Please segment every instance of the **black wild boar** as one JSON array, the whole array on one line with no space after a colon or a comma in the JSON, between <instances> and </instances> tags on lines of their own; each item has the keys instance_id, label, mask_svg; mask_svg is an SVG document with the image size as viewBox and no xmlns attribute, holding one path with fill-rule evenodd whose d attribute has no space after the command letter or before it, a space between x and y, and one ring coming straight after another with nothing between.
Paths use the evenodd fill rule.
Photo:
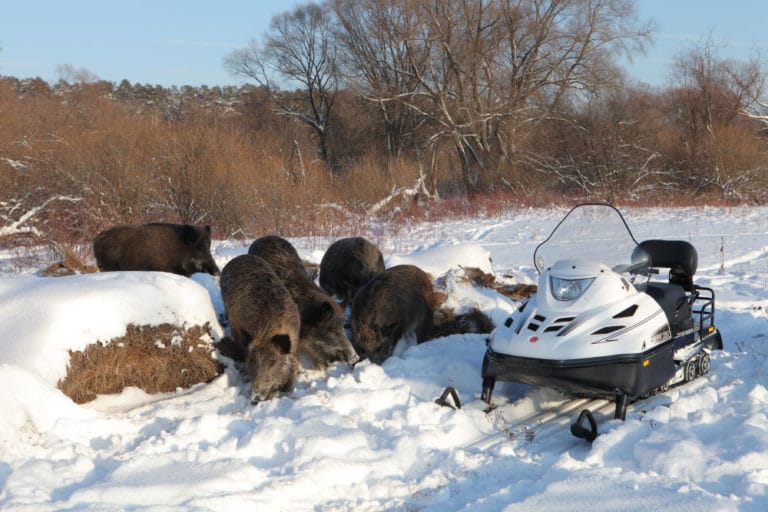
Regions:
<instances>
[{"instance_id":1,"label":"black wild boar","mask_svg":"<svg viewBox=\"0 0 768 512\"><path fill-rule=\"evenodd\" d=\"M276 275L280 278L298 307L301 320L301 326L299 338L299 351L310 359L315 367L324 368L334 362L355 363L358 358L344 330L344 312L334 299L326 294L310 279L296 250L287 240L277 236L265 236L254 241L249 248L249 254L260 256L271 266Z\"/></svg>"},{"instance_id":2,"label":"black wild boar","mask_svg":"<svg viewBox=\"0 0 768 512\"><path fill-rule=\"evenodd\" d=\"M351 327L353 344L361 358L368 357L372 362L380 364L392 354L397 343L401 339L415 334L418 342L425 341L430 334L433 320L435 299L431 279L424 271L413 265L397 265L378 274L360 288L354 297L351 310Z\"/></svg>"},{"instance_id":3,"label":"black wild boar","mask_svg":"<svg viewBox=\"0 0 768 512\"><path fill-rule=\"evenodd\" d=\"M321 288L331 295L335 295L346 304L350 303L356 291L376 274L385 270L382 254L376 245L361 237L351 237L337 240L329 247L321 259L319 281Z\"/></svg>"},{"instance_id":4,"label":"black wild boar","mask_svg":"<svg viewBox=\"0 0 768 512\"><path fill-rule=\"evenodd\" d=\"M300 364L297 355L300 321L298 309L287 290L268 264L261 258L251 255L239 255L225 265L221 273L220 282L223 301L229 320L233 342L224 353L237 360L244 360L252 391L252 403L270 399L278 392L288 392L293 391Z\"/></svg>"},{"instance_id":5,"label":"black wild boar","mask_svg":"<svg viewBox=\"0 0 768 512\"><path fill-rule=\"evenodd\" d=\"M216 276L220 272L210 252L211 239L209 225L204 227L186 224L152 223L143 225L119 225L99 233L94 240L93 251L100 271L140 270L147 271L163 271L188 276L202 271Z\"/></svg>"}]
</instances>

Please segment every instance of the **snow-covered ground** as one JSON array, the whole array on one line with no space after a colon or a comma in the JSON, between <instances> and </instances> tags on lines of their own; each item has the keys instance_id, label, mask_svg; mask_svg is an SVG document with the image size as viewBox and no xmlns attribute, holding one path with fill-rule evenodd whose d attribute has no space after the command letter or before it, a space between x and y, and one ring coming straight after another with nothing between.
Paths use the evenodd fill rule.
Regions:
<instances>
[{"instance_id":1,"label":"snow-covered ground","mask_svg":"<svg viewBox=\"0 0 768 512\"><path fill-rule=\"evenodd\" d=\"M54 386L66 370L67 350L123 333L127 323L213 323L222 306L215 279L199 274L190 279L155 273L114 273L55 278L35 277L36 268L20 268L10 252L0 258L0 510L94 510L445 511L606 510L768 511L768 208L628 209L623 212L637 239L661 238L690 240L699 250L698 283L716 289L718 326L723 335L725 350L712 354L712 370L707 376L630 406L626 421L610 420L611 407L601 413L600 437L591 445L570 435L568 428L579 409L553 419L536 413L570 401L554 390L499 382L493 397L500 407L487 415L479 398L481 362L485 348L483 335L453 335L408 348L378 367L365 361L353 366L337 365L324 372L304 370L293 394L252 406L242 377L232 368L209 384L154 397L134 389L76 406ZM376 231L387 265L414 262L437 277L462 266L482 267L511 282L536 283L532 254L567 209L523 210L503 217L415 225L388 238L386 226ZM450 282L450 306L476 305L501 322L516 305L498 294ZM331 239L294 239L303 257L318 262ZM433 403L447 385L456 388L465 406L457 411ZM214 243L214 253L220 267L246 247L233 242Z\"/></svg>"}]
</instances>

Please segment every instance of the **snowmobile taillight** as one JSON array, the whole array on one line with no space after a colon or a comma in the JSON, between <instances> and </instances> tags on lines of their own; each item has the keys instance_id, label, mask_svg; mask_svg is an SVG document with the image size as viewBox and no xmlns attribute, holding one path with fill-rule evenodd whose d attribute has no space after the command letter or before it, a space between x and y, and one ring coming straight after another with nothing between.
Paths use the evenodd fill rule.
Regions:
<instances>
[{"instance_id":1,"label":"snowmobile taillight","mask_svg":"<svg viewBox=\"0 0 768 512\"><path fill-rule=\"evenodd\" d=\"M582 295L591 284L595 278L570 279L563 279L552 276L550 276L550 287L552 295L556 300L563 301L572 301Z\"/></svg>"}]
</instances>

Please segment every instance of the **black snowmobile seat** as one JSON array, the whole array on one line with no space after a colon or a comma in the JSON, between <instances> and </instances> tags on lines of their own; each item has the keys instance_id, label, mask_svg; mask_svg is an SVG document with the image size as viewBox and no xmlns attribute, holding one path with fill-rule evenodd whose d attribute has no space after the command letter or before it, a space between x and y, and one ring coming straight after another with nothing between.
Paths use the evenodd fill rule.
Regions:
<instances>
[{"instance_id":1,"label":"black snowmobile seat","mask_svg":"<svg viewBox=\"0 0 768 512\"><path fill-rule=\"evenodd\" d=\"M645 292L653 298L659 305L665 314L673 337L682 332L692 329L693 325L692 321L691 308L682 286L674 283L660 283L656 282L647 284Z\"/></svg>"},{"instance_id":2,"label":"black snowmobile seat","mask_svg":"<svg viewBox=\"0 0 768 512\"><path fill-rule=\"evenodd\" d=\"M652 267L669 268L669 282L683 287L683 289L690 292L694 290L693 277L697 269L698 257L695 247L687 241L679 240L645 240L638 245L650 255Z\"/></svg>"}]
</instances>

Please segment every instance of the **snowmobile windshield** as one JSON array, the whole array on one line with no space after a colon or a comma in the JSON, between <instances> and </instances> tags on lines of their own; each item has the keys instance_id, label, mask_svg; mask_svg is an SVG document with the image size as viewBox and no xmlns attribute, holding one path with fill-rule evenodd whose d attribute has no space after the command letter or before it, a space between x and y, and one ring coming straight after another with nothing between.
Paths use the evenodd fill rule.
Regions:
<instances>
[{"instance_id":1,"label":"snowmobile windshield","mask_svg":"<svg viewBox=\"0 0 768 512\"><path fill-rule=\"evenodd\" d=\"M548 238L537 247L534 253L534 262L539 274L556 262L562 260L583 260L602 263L619 273L646 274L650 266L650 257L638 244L621 214L615 207L605 204L584 204L573 208L555 228Z\"/></svg>"}]
</instances>

